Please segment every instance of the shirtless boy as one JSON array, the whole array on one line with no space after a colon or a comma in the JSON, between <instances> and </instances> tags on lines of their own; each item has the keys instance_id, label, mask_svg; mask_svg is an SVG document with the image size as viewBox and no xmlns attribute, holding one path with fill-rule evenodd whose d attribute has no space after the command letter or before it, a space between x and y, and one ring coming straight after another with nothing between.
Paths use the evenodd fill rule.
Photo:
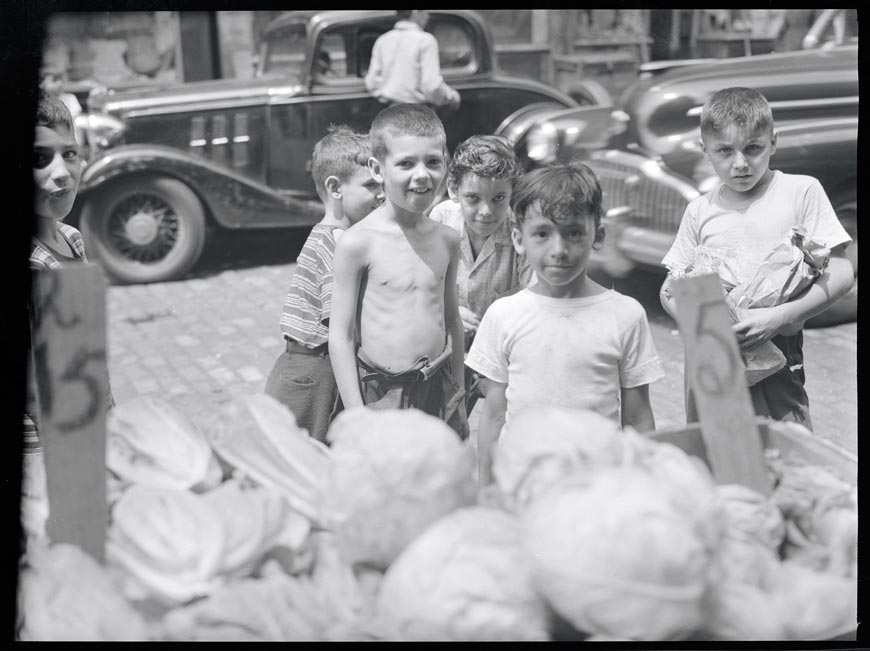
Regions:
<instances>
[{"instance_id":1,"label":"shirtless boy","mask_svg":"<svg viewBox=\"0 0 870 651\"><path fill-rule=\"evenodd\" d=\"M429 219L425 214L436 198L447 171L446 135L440 119L429 107L401 103L382 110L372 123L370 134L373 155L368 164L373 178L383 184L386 201L364 220L348 229L336 246L334 262L334 286L329 338L329 353L344 409L365 405L375 408L417 408L446 420L464 438L469 433L464 404L464 341L456 288L459 236L454 229Z\"/></svg>"}]
</instances>

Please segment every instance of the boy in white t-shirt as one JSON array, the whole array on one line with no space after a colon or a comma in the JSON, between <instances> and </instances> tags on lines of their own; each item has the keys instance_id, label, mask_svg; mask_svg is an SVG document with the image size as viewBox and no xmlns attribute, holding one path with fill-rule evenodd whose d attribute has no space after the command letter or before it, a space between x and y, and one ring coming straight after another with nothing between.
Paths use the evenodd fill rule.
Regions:
<instances>
[{"instance_id":1,"label":"boy in white t-shirt","mask_svg":"<svg viewBox=\"0 0 870 651\"><path fill-rule=\"evenodd\" d=\"M802 328L805 320L822 312L850 289L855 274L844 250L852 240L841 225L819 181L811 176L788 174L768 168L777 145L771 108L764 96L754 89L735 87L720 90L707 100L701 114L701 147L722 183L687 206L674 243L662 262L670 270L659 295L666 312L675 317L675 306L671 291L671 281L691 264L694 252L700 245L727 261L728 278L722 278L725 287L751 279L764 258L785 239L793 226L803 226L807 237L831 249L827 267L807 290L791 300L775 306L749 309L749 315L733 325L741 350L749 350L769 340L783 352L787 362L780 371L749 387L757 415L793 421L812 429L803 367ZM698 421L693 397L687 385L686 398L687 422Z\"/></svg>"},{"instance_id":2,"label":"boy in white t-shirt","mask_svg":"<svg viewBox=\"0 0 870 651\"><path fill-rule=\"evenodd\" d=\"M511 235L518 252L525 255L536 276L535 285L495 301L484 314L465 364L489 379L478 431L478 474L481 485L491 482L492 448L503 430L510 427L511 419L524 409L542 404L590 409L643 432L656 428L647 385L664 376L643 308L635 299L604 288L586 276L591 252L603 244L601 188L592 170L583 164L551 166L534 170L518 181L510 202L515 217Z\"/></svg>"}]
</instances>

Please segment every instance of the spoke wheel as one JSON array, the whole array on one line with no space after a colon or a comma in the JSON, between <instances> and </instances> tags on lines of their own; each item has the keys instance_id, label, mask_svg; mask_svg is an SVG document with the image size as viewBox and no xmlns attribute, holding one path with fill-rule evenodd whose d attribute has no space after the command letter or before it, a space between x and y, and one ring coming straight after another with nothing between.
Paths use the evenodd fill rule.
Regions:
<instances>
[{"instance_id":1,"label":"spoke wheel","mask_svg":"<svg viewBox=\"0 0 870 651\"><path fill-rule=\"evenodd\" d=\"M157 282L178 278L188 271L198 259L204 245L205 219L201 202L187 186L175 179L160 177L131 177L114 183L97 197L86 209L82 222L82 226L89 252L95 255L112 278L120 282L137 283Z\"/></svg>"}]
</instances>

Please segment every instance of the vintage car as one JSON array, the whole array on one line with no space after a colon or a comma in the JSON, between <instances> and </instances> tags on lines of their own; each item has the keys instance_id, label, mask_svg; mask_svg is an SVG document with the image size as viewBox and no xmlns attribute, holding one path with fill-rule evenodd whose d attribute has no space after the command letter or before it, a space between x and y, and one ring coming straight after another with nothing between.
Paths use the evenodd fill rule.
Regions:
<instances>
[{"instance_id":1,"label":"vintage car","mask_svg":"<svg viewBox=\"0 0 870 651\"><path fill-rule=\"evenodd\" d=\"M581 158L595 170L601 182L608 211L606 246L594 261L613 277L621 277L636 268L663 270L659 263L672 243L687 203L713 187L717 180L698 143L700 108L712 92L730 86L748 86L759 89L770 101L778 133L777 148L770 167L786 172L813 175L821 181L843 225L855 240L847 250L857 274L857 194L858 44L850 44L828 48L699 62L674 62L671 70L662 65L646 72L610 107L601 106L552 111L532 109L501 125L498 132L510 138L527 167ZM852 292L827 312L829 321L855 318L857 280Z\"/></svg>"},{"instance_id":2,"label":"vintage car","mask_svg":"<svg viewBox=\"0 0 870 651\"><path fill-rule=\"evenodd\" d=\"M396 21L394 11L342 11L298 11L282 14L266 26L255 78L188 83L160 89L107 93L89 98L90 114L85 117L89 155L72 221L80 223L91 251L114 280L124 282L154 282L180 277L198 260L209 228L309 227L322 217L322 209L309 174L312 146L336 122L366 131L382 105L365 90L364 81L374 40ZM493 133L503 120L531 105L562 109L578 105L569 95L534 80L507 77L496 72L490 31L477 13L460 10L432 10L427 29L438 38L442 71L446 81L461 94L459 110L438 109L447 131L449 149L474 133Z\"/></svg>"}]
</instances>

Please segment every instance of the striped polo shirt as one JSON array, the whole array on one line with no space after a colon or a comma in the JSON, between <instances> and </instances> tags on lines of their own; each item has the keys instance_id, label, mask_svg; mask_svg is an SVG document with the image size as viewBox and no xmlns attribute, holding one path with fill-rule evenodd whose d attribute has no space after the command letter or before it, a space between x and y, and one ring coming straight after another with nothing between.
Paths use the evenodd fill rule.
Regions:
<instances>
[{"instance_id":1,"label":"striped polo shirt","mask_svg":"<svg viewBox=\"0 0 870 651\"><path fill-rule=\"evenodd\" d=\"M279 323L282 333L286 337L312 349L328 342L328 322L331 305L333 282L333 262L337 232L343 229L330 225L316 224L312 229L297 259L297 265L283 308Z\"/></svg>"}]
</instances>

